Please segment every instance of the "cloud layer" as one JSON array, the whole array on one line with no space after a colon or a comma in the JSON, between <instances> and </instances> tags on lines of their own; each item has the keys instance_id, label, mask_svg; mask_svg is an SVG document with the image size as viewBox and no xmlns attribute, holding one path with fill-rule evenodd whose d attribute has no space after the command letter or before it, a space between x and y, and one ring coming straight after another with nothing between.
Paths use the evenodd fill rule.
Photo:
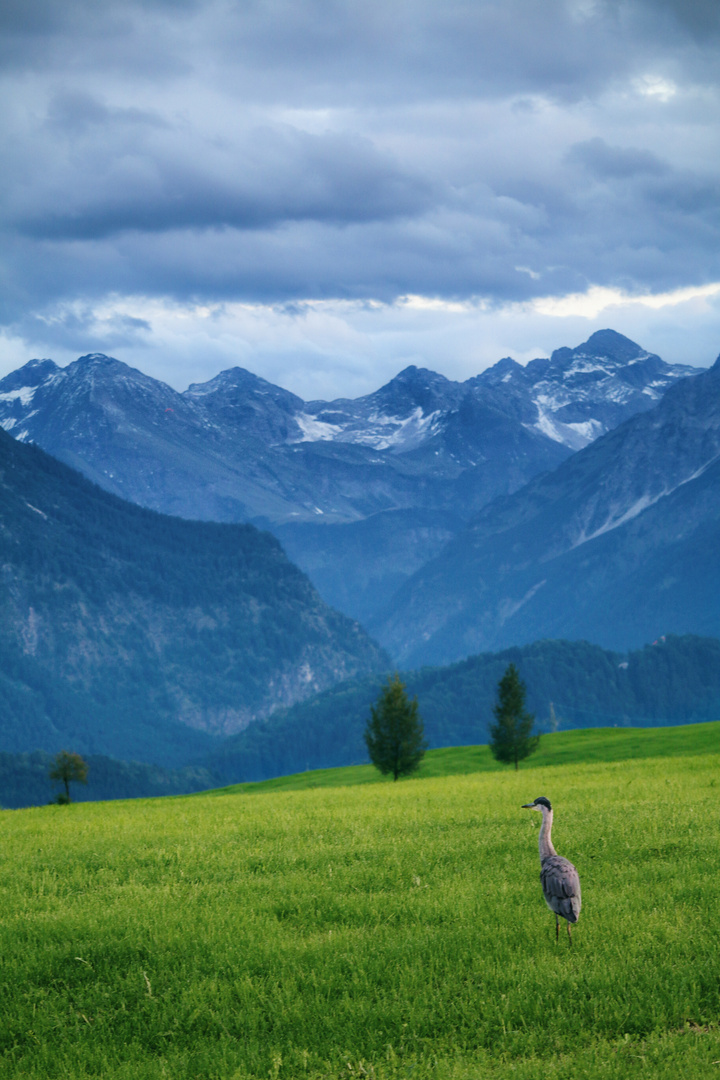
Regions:
<instances>
[{"instance_id":1,"label":"cloud layer","mask_svg":"<svg viewBox=\"0 0 720 1080\"><path fill-rule=\"evenodd\" d=\"M5 151L0 187L0 319L9 345L0 366L14 362L18 341L47 351L145 343L153 338L158 359L163 348L161 311L191 313L203 305L285 305L278 325L286 325L290 304L317 302L396 305L409 295L473 305L475 314L513 310L516 319L531 318L533 302L603 287L630 295L660 293L720 281L720 205L717 128L720 10L714 0L447 0L366 1L334 0L66 0L10 0L0 12L0 134Z\"/></svg>"}]
</instances>

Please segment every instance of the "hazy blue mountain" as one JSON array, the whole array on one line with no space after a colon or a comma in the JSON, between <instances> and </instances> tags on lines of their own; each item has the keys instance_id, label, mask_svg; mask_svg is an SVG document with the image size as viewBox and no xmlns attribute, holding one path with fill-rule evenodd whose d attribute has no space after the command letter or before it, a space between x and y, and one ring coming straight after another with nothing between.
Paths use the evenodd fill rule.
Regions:
<instances>
[{"instance_id":1,"label":"hazy blue mountain","mask_svg":"<svg viewBox=\"0 0 720 1080\"><path fill-rule=\"evenodd\" d=\"M0 424L20 441L32 441L114 493L151 509L192 519L255 523L278 534L293 560L307 572L328 602L357 617L368 618L396 587L436 553L457 529L493 498L513 492L629 416L651 407L668 387L695 369L668 364L611 330L595 333L585 344L521 366L508 358L463 384L412 366L374 393L354 400L307 402L238 367L180 393L112 358L93 353L60 370L51 360L33 361L0 381Z\"/></svg>"},{"instance_id":2,"label":"hazy blue mountain","mask_svg":"<svg viewBox=\"0 0 720 1080\"><path fill-rule=\"evenodd\" d=\"M720 634L720 360L709 370L672 386L654 409L629 420L512 495L492 502L433 560L403 585L384 614L369 625L380 639L402 663L446 662L482 650L549 637L583 637L610 648L625 649L668 632Z\"/></svg>"},{"instance_id":3,"label":"hazy blue mountain","mask_svg":"<svg viewBox=\"0 0 720 1080\"><path fill-rule=\"evenodd\" d=\"M540 731L609 726L651 726L717 719L720 714L720 640L692 636L670 637L624 655L581 641L541 641L495 653L482 654L453 665L402 673L410 697L417 696L430 747L487 744L498 684L510 662L517 666L527 686L527 701ZM263 779L305 770L366 762L367 754L362 737L372 704L377 700L383 678L372 676L342 684L270 717L228 740L203 762L226 783Z\"/></svg>"},{"instance_id":4,"label":"hazy blue mountain","mask_svg":"<svg viewBox=\"0 0 720 1080\"><path fill-rule=\"evenodd\" d=\"M327 607L301 571L290 563L275 538L250 526L185 521L146 510L109 494L35 446L19 443L0 431L0 750L11 752L69 749L171 765L182 764L216 738L346 677L385 668L388 659L357 624Z\"/></svg>"},{"instance_id":5,"label":"hazy blue mountain","mask_svg":"<svg viewBox=\"0 0 720 1080\"><path fill-rule=\"evenodd\" d=\"M446 545L464 526L463 519L446 511L412 509L380 512L357 522L329 526L312 522L274 526L273 530L290 558L304 569L322 596L332 598L333 606L365 624L375 614L412 574L441 552Z\"/></svg>"}]
</instances>

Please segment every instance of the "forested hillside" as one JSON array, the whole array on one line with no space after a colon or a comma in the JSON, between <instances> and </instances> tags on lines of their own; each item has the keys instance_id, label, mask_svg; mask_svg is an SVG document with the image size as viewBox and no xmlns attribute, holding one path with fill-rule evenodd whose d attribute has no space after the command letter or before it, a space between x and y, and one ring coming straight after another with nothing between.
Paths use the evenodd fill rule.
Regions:
<instances>
[{"instance_id":1,"label":"forested hillside","mask_svg":"<svg viewBox=\"0 0 720 1080\"><path fill-rule=\"evenodd\" d=\"M304 574L288 561L276 539L250 526L191 522L142 509L103 491L35 446L22 444L0 431L0 750L13 752L67 749L172 765L184 764L217 738L343 679L386 667L386 657L357 624L333 611L321 600Z\"/></svg>"},{"instance_id":2,"label":"forested hillside","mask_svg":"<svg viewBox=\"0 0 720 1080\"><path fill-rule=\"evenodd\" d=\"M526 684L528 706L536 715L539 730L609 726L674 724L720 718L720 640L690 636L668 638L625 655L608 651L586 642L544 641L498 653L482 654L448 667L423 669L402 674L410 696L417 695L428 741L432 747L486 743L499 681L510 661L517 666ZM304 703L275 713L270 719L226 741L221 752L210 756L204 762L227 782L263 779L307 769L358 763L368 760L362 736L371 703L376 699L383 679L374 676L344 683Z\"/></svg>"}]
</instances>

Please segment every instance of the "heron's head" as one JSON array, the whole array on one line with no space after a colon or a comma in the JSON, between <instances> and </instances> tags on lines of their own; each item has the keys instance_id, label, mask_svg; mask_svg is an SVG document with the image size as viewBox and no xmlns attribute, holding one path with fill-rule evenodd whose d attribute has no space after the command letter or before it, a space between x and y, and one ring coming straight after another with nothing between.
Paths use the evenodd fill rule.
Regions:
<instances>
[{"instance_id":1,"label":"heron's head","mask_svg":"<svg viewBox=\"0 0 720 1080\"><path fill-rule=\"evenodd\" d=\"M552 809L550 801L545 797L537 797L531 804L522 804L522 808L527 808L542 812L546 810L551 811Z\"/></svg>"}]
</instances>

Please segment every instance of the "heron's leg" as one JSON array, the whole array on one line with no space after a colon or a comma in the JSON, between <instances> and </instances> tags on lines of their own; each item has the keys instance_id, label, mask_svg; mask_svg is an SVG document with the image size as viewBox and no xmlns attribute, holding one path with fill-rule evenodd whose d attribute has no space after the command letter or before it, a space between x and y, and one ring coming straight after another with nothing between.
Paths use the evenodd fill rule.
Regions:
<instances>
[{"instance_id":1,"label":"heron's leg","mask_svg":"<svg viewBox=\"0 0 720 1080\"><path fill-rule=\"evenodd\" d=\"M568 921L567 926L569 940L569 944L572 945L571 925Z\"/></svg>"},{"instance_id":2,"label":"heron's leg","mask_svg":"<svg viewBox=\"0 0 720 1080\"><path fill-rule=\"evenodd\" d=\"M559 918L557 914L558 913L555 914L556 920L556 943L559 942Z\"/></svg>"}]
</instances>

